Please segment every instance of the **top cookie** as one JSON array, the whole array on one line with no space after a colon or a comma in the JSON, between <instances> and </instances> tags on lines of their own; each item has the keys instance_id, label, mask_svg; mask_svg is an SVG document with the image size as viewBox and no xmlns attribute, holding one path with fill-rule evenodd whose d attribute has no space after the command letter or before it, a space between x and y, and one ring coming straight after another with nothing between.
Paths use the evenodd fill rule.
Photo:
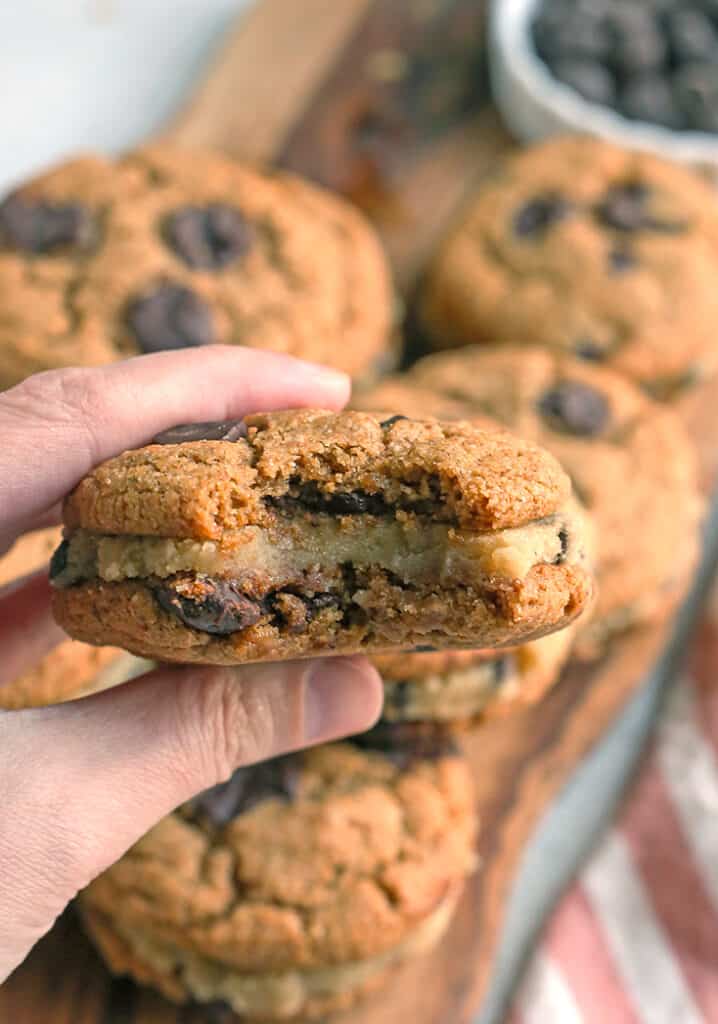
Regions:
<instances>
[{"instance_id":1,"label":"top cookie","mask_svg":"<svg viewBox=\"0 0 718 1024\"><path fill-rule=\"evenodd\" d=\"M92 155L67 162L11 194L0 206L0 386L6 387L39 370L68 365L99 365L133 354L219 342L268 349L331 365L358 377L368 373L384 354L393 309L387 265L375 236L361 215L345 201L286 173L262 173L216 154L156 145L115 161Z\"/></svg>"},{"instance_id":2,"label":"top cookie","mask_svg":"<svg viewBox=\"0 0 718 1024\"><path fill-rule=\"evenodd\" d=\"M617 367L656 395L664 398L716 370L718 363L718 200L713 189L692 172L649 155L628 152L604 142L585 138L565 138L541 145L510 159L482 189L440 251L428 278L421 314L436 347L499 342L539 344L591 361Z\"/></svg>"},{"instance_id":3,"label":"top cookie","mask_svg":"<svg viewBox=\"0 0 718 1024\"><path fill-rule=\"evenodd\" d=\"M418 646L500 646L554 631L578 616L591 594L591 580L586 565L584 524L570 498L570 482L553 456L500 430L488 432L469 422L410 421L407 417L301 410L251 416L239 423L179 428L165 433L164 442L110 459L83 480L65 504L66 539L53 557L52 572L57 620L77 639L121 645L136 654L166 660L223 663Z\"/></svg>"},{"instance_id":4,"label":"top cookie","mask_svg":"<svg viewBox=\"0 0 718 1024\"><path fill-rule=\"evenodd\" d=\"M697 527L702 506L698 493L694 450L674 411L657 404L616 373L540 349L518 348L487 349L475 347L431 356L417 363L406 380L421 389L429 386L450 396L467 417L473 408L553 451L573 480L575 492L595 520L598 546L596 628L606 633L650 618L677 600L697 558Z\"/></svg>"}]
</instances>

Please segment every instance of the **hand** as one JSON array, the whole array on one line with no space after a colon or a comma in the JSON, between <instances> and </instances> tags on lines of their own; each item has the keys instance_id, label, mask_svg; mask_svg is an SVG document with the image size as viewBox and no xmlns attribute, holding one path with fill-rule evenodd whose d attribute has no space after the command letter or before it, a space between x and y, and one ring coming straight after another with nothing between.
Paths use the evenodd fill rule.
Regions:
<instances>
[{"instance_id":1,"label":"hand","mask_svg":"<svg viewBox=\"0 0 718 1024\"><path fill-rule=\"evenodd\" d=\"M161 817L199 791L227 778L236 767L371 727L380 709L381 687L376 673L363 658L339 658L236 668L161 667L132 682L102 694L56 707L0 714L0 983L16 966L77 892L120 856ZM303 406L341 408L349 394L345 376L281 356L246 349L213 347L142 357L102 369L54 371L33 377L0 397L0 551L29 529L57 521L61 498L95 465L120 451L147 443L156 433L178 423L223 420L257 410ZM0 689L64 638L51 616L48 576L43 572L0 590Z\"/></svg>"}]
</instances>

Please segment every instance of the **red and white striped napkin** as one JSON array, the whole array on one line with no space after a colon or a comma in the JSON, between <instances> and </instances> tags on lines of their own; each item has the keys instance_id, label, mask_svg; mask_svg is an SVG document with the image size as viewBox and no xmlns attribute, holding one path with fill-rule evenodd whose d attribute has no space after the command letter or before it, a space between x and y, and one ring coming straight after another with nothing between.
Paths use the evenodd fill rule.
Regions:
<instances>
[{"instance_id":1,"label":"red and white striped napkin","mask_svg":"<svg viewBox=\"0 0 718 1024\"><path fill-rule=\"evenodd\" d=\"M508 1021L514 1024L718 1024L718 595L716 591L695 642L689 665L670 695L644 763L619 816L553 914L522 983Z\"/></svg>"}]
</instances>

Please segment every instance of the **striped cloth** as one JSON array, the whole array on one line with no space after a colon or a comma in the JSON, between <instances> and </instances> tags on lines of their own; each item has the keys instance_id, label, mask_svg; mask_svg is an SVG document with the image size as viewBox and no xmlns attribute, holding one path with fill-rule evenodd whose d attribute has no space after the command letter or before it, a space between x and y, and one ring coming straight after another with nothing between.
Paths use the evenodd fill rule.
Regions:
<instances>
[{"instance_id":1,"label":"striped cloth","mask_svg":"<svg viewBox=\"0 0 718 1024\"><path fill-rule=\"evenodd\" d=\"M618 818L553 915L526 974L508 1020L513 1024L718 1024L718 597L714 595L710 612L702 626L687 670L670 695L642 769Z\"/></svg>"}]
</instances>

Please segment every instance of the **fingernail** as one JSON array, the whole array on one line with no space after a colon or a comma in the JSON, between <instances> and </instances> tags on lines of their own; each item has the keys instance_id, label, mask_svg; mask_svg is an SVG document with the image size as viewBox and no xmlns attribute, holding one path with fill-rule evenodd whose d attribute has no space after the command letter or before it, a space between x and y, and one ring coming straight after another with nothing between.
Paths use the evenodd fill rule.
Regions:
<instances>
[{"instance_id":1,"label":"fingernail","mask_svg":"<svg viewBox=\"0 0 718 1024\"><path fill-rule=\"evenodd\" d=\"M367 730L374 724L380 712L383 692L378 674L365 658L329 658L316 660L306 676L304 714L304 732L307 743L323 742Z\"/></svg>"}]
</instances>

